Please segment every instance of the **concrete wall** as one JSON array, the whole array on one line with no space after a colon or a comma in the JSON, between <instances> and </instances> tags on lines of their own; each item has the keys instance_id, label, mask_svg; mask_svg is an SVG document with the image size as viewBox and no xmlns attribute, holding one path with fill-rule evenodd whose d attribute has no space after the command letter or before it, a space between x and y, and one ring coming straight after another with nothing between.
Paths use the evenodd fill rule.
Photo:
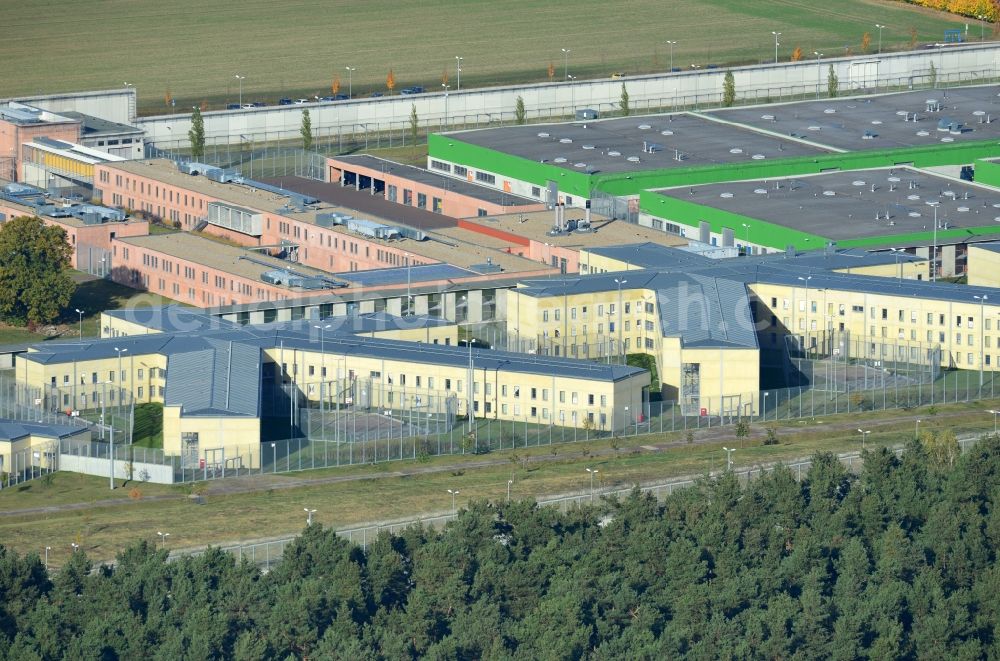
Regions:
<instances>
[{"instance_id":1,"label":"concrete wall","mask_svg":"<svg viewBox=\"0 0 1000 661\"><path fill-rule=\"evenodd\" d=\"M723 68L639 76L622 81L605 79L464 90L457 92L401 96L239 110L208 112L204 114L207 144L239 144L244 136L258 140L299 139L302 110L309 108L314 135L317 139L346 132L363 133L394 130L405 138L412 106L416 106L421 125L437 132L458 126L486 125L513 121L516 98L523 97L529 120L542 118L565 119L576 108L592 108L605 112L618 108L622 82L626 83L634 113L681 107L692 107L721 101L724 72ZM938 85L995 77L1000 61L1000 44L990 43L897 53L788 63L734 67L738 102L788 99L825 90L828 67L833 64L843 94L869 89L927 84L932 61L936 67ZM147 140L161 148L188 146L189 113L141 118L139 125L147 130Z\"/></svg>"},{"instance_id":2,"label":"concrete wall","mask_svg":"<svg viewBox=\"0 0 1000 661\"><path fill-rule=\"evenodd\" d=\"M149 477L143 481L160 484L173 484L173 466L165 465L117 460L114 464L114 476L116 480L139 480L138 476L144 472ZM86 457L60 453L58 461L58 470L104 477L108 477L111 469L107 458ZM131 476L127 469L131 468Z\"/></svg>"},{"instance_id":3,"label":"concrete wall","mask_svg":"<svg viewBox=\"0 0 1000 661\"><path fill-rule=\"evenodd\" d=\"M967 272L968 284L974 286L1000 287L1000 252L977 247L973 243L968 250ZM1000 299L1000 291L997 298Z\"/></svg>"},{"instance_id":4,"label":"concrete wall","mask_svg":"<svg viewBox=\"0 0 1000 661\"><path fill-rule=\"evenodd\" d=\"M124 124L134 124L136 109L136 89L131 87L117 89L20 97L5 100L13 100L57 113L64 111L73 111Z\"/></svg>"}]
</instances>

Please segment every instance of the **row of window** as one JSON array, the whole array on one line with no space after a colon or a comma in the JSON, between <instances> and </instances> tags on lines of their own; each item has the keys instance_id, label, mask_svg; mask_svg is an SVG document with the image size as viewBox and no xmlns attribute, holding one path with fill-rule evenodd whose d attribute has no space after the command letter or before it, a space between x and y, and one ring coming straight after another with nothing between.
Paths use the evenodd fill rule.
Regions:
<instances>
[{"instance_id":1,"label":"row of window","mask_svg":"<svg viewBox=\"0 0 1000 661\"><path fill-rule=\"evenodd\" d=\"M108 372L107 383L114 383L117 377L119 382L125 382L128 377L128 370L121 370L120 377L115 369ZM79 385L87 385L89 376L89 384L99 384L99 373L95 371L87 375L81 373ZM166 378L166 370L161 368L151 367L149 371L149 378ZM69 373L62 374L62 386L70 386L72 377ZM142 381L145 377L145 368L140 368L136 370L136 381ZM57 386L57 376L50 376L50 384L53 388ZM123 359L128 357L123 355Z\"/></svg>"},{"instance_id":2,"label":"row of window","mask_svg":"<svg viewBox=\"0 0 1000 661\"><path fill-rule=\"evenodd\" d=\"M604 318L606 309L608 317L617 314L617 307L615 303L611 303L607 307L603 304L597 304L596 319ZM635 302L634 307L635 314L642 314L644 310L646 314L653 314L655 310L654 304L649 302L644 302L640 300ZM552 316L554 321L561 321L562 308L552 308ZM626 300L622 306L624 314L631 314L633 309L632 303ZM582 320L588 320L588 314L589 306L581 306L580 313ZM569 310L569 320L577 320L577 308L572 306ZM550 321L549 309L542 309L542 323Z\"/></svg>"}]
</instances>

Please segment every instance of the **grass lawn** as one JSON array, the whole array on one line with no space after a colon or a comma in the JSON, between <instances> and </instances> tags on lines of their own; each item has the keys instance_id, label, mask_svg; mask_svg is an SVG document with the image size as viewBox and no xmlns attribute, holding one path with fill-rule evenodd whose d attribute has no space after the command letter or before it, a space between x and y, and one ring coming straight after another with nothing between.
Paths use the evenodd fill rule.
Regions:
<instances>
[{"instance_id":1,"label":"grass lawn","mask_svg":"<svg viewBox=\"0 0 1000 661\"><path fill-rule=\"evenodd\" d=\"M71 338L78 337L80 332L80 316L74 311L78 309L84 311L82 333L84 337L96 337L100 335L100 313L105 310L116 309L127 307L149 307L165 305L173 303L185 305L154 293L142 292L117 283L73 270L72 275L77 287L65 311L52 327L55 333L50 335L44 332L32 332L26 329L0 325L0 345L11 344L36 343L57 338Z\"/></svg>"},{"instance_id":2,"label":"grass lawn","mask_svg":"<svg viewBox=\"0 0 1000 661\"><path fill-rule=\"evenodd\" d=\"M238 100L240 86L234 76L242 74L242 101L330 95L334 77L340 77L341 93L348 93L347 65L356 68L351 77L355 96L382 90L391 67L397 89L418 84L438 90L446 74L453 89L456 83L456 56L463 56L461 82L467 86L546 81L550 62L559 80L568 72L581 78L662 71L670 65L666 40L675 40L674 66L770 61L774 56L772 31L782 32L780 58L786 60L797 45L806 53L844 54L846 45L859 53L863 33L870 32L874 51L877 38L876 22L890 26L882 34L883 50L908 48L913 27L920 42L942 41L944 29L971 24L969 37L979 37L976 21L883 0L842 0L828 4L799 0L674 0L668 4L654 0L636 0L620 6L597 0L541 3L531 0L488 3L465 0L400 0L380 11L346 0L275 3L268 0L246 0L237 6L191 0L84 3L67 0L50 0L42 13L34 2L5 5L5 95L12 96L117 87L125 80L138 88L141 112L168 112L170 97L178 111L204 101L216 106ZM91 40L66 40L67 30L100 26L115 35L95 49Z\"/></svg>"},{"instance_id":3,"label":"grass lawn","mask_svg":"<svg viewBox=\"0 0 1000 661\"><path fill-rule=\"evenodd\" d=\"M162 449L163 445L163 405L156 403L143 403L135 406L134 414L133 439L133 445L140 447Z\"/></svg>"},{"instance_id":4,"label":"grass lawn","mask_svg":"<svg viewBox=\"0 0 1000 661\"><path fill-rule=\"evenodd\" d=\"M317 520L328 526L343 527L374 521L407 518L450 509L449 489L461 490L460 503L479 498L500 499L506 496L507 479L514 479L513 496L533 499L548 494L586 491L588 484L584 467L598 468L601 487L627 487L633 484L724 469L725 456L720 447L734 443L732 439L702 444L682 444L658 451L633 452L636 446L680 438L680 433L669 436L620 439L617 451L596 457L593 452L610 449L609 442L576 443L478 456L434 458L425 462L398 462L257 478L260 492L226 495L216 492L226 484L218 481L191 486L131 485L110 492L105 478L56 473L49 484L40 479L0 493L0 508L7 510L116 498L122 505L0 518L0 536L6 545L21 552L36 551L48 544L55 566L63 561L75 541L96 559L109 559L128 542L142 538L154 541L158 530L170 532L170 546L177 548L298 533L302 526L300 511L306 506L317 508ZM780 445L762 446L763 429L755 424L745 448L737 450L733 460L739 467L809 456L820 450L841 451L856 450L860 444L853 424L871 429L867 446L902 443L913 437L913 421L878 422L887 415L866 414L807 421L779 431ZM936 418L925 410L911 412L923 416L922 429L953 428L957 434L992 431L993 417L981 414L984 402L938 408L938 414L962 412L961 423L956 426L956 418ZM368 475L372 480L323 483L269 490L267 485L294 484L308 477ZM826 425L851 420L851 430L827 431ZM193 490L205 494L200 505L183 496ZM504 458L499 464L479 468L475 464L489 458ZM408 475L399 472L438 467L436 472ZM523 461L531 457L546 457L546 462Z\"/></svg>"}]
</instances>

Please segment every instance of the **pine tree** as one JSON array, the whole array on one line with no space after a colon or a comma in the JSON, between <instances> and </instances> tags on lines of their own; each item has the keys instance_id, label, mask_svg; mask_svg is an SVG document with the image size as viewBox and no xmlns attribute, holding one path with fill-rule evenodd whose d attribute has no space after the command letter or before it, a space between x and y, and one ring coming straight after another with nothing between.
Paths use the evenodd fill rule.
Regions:
<instances>
[{"instance_id":1,"label":"pine tree","mask_svg":"<svg viewBox=\"0 0 1000 661\"><path fill-rule=\"evenodd\" d=\"M723 105L726 107L730 107L734 105L736 97L736 93L734 76L731 71L727 71L724 78L723 87Z\"/></svg>"},{"instance_id":2,"label":"pine tree","mask_svg":"<svg viewBox=\"0 0 1000 661\"><path fill-rule=\"evenodd\" d=\"M305 109L302 114L300 133L302 138L302 148L307 151L312 149L313 139L310 113L308 109Z\"/></svg>"},{"instance_id":3,"label":"pine tree","mask_svg":"<svg viewBox=\"0 0 1000 661\"><path fill-rule=\"evenodd\" d=\"M621 88L621 94L619 104L623 117L630 115L630 100L625 83L623 81Z\"/></svg>"},{"instance_id":4,"label":"pine tree","mask_svg":"<svg viewBox=\"0 0 1000 661\"><path fill-rule=\"evenodd\" d=\"M520 94L517 98L515 106L515 119L517 124L522 125L526 123L526 110L523 98Z\"/></svg>"},{"instance_id":5,"label":"pine tree","mask_svg":"<svg viewBox=\"0 0 1000 661\"><path fill-rule=\"evenodd\" d=\"M412 141L415 146L418 138L419 121L416 107L415 104L411 104L411 111L409 119L409 123Z\"/></svg>"},{"instance_id":6,"label":"pine tree","mask_svg":"<svg viewBox=\"0 0 1000 661\"><path fill-rule=\"evenodd\" d=\"M200 108L195 108L191 118L191 127L188 134L191 147L191 156L194 161L198 161L204 157L205 141L205 135L204 122Z\"/></svg>"},{"instance_id":7,"label":"pine tree","mask_svg":"<svg viewBox=\"0 0 1000 661\"><path fill-rule=\"evenodd\" d=\"M828 91L829 98L835 98L838 94L839 81L832 64L829 65L827 81Z\"/></svg>"}]
</instances>

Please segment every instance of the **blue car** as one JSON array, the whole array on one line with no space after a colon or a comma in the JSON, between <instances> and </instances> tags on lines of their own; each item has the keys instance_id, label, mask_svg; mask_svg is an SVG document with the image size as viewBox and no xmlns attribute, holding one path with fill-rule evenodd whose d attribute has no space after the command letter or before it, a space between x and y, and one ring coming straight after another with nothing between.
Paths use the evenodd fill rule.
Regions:
<instances>
[{"instance_id":1,"label":"blue car","mask_svg":"<svg viewBox=\"0 0 1000 661\"><path fill-rule=\"evenodd\" d=\"M278 100L278 105L284 106L285 105L292 105L292 99L290 98L285 97Z\"/></svg>"},{"instance_id":2,"label":"blue car","mask_svg":"<svg viewBox=\"0 0 1000 661\"><path fill-rule=\"evenodd\" d=\"M384 97L383 93L379 92L374 92L369 95L370 98L375 98Z\"/></svg>"}]
</instances>

